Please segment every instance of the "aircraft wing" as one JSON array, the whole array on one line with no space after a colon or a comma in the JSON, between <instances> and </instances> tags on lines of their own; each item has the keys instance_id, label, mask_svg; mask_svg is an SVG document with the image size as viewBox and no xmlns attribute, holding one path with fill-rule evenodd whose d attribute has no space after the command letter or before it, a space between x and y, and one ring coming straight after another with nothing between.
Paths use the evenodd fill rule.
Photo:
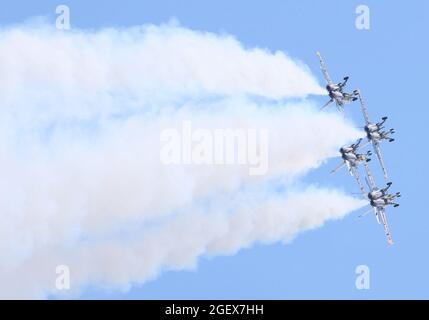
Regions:
<instances>
[{"instance_id":1,"label":"aircraft wing","mask_svg":"<svg viewBox=\"0 0 429 320\"><path fill-rule=\"evenodd\" d=\"M333 84L333 83L328 73L326 66L322 57L319 51L318 53L318 50L316 54L318 55L320 63L320 67L324 76L324 77L328 84Z\"/></svg>"},{"instance_id":2,"label":"aircraft wing","mask_svg":"<svg viewBox=\"0 0 429 320\"><path fill-rule=\"evenodd\" d=\"M356 180L362 193L365 194L366 194L365 188L364 187L361 182L358 170L354 167L352 166L351 165L349 170L351 174Z\"/></svg>"},{"instance_id":3,"label":"aircraft wing","mask_svg":"<svg viewBox=\"0 0 429 320\"><path fill-rule=\"evenodd\" d=\"M376 217L378 224L381 224L380 218L378 212L377 208L373 208L373 209L375 212Z\"/></svg>"},{"instance_id":4,"label":"aircraft wing","mask_svg":"<svg viewBox=\"0 0 429 320\"><path fill-rule=\"evenodd\" d=\"M335 173L343 167L346 163L344 161L339 165L335 168L335 169L331 171L331 173Z\"/></svg>"},{"instance_id":5,"label":"aircraft wing","mask_svg":"<svg viewBox=\"0 0 429 320\"><path fill-rule=\"evenodd\" d=\"M391 236L387 219L384 208L376 208L377 212L377 215L383 226L384 230L387 240L388 244L391 245L393 244L393 240Z\"/></svg>"},{"instance_id":6,"label":"aircraft wing","mask_svg":"<svg viewBox=\"0 0 429 320\"><path fill-rule=\"evenodd\" d=\"M366 180L367 183L371 191L373 191L377 188L376 185L375 180L371 172L367 163L365 162L364 161L365 170L367 175Z\"/></svg>"},{"instance_id":7,"label":"aircraft wing","mask_svg":"<svg viewBox=\"0 0 429 320\"><path fill-rule=\"evenodd\" d=\"M370 124L369 116L368 111L367 109L361 93L359 89L358 92L358 96L360 101L361 109L362 112L366 123L366 125Z\"/></svg>"},{"instance_id":8,"label":"aircraft wing","mask_svg":"<svg viewBox=\"0 0 429 320\"><path fill-rule=\"evenodd\" d=\"M335 101L333 100L335 99L330 99L325 105L320 108L320 110L322 110Z\"/></svg>"},{"instance_id":9,"label":"aircraft wing","mask_svg":"<svg viewBox=\"0 0 429 320\"><path fill-rule=\"evenodd\" d=\"M381 152L380 146L379 142L373 141L372 140L373 147L379 161L382 169L383 170L384 178L387 179L388 177L386 167L385 167Z\"/></svg>"},{"instance_id":10,"label":"aircraft wing","mask_svg":"<svg viewBox=\"0 0 429 320\"><path fill-rule=\"evenodd\" d=\"M345 115L344 106L341 104L337 103L337 109L341 114L345 119Z\"/></svg>"}]
</instances>

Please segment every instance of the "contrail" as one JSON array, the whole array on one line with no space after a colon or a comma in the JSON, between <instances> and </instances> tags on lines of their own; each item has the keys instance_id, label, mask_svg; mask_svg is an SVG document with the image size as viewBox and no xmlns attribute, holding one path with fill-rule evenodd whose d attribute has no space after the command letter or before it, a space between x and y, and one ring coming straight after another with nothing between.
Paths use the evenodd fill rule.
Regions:
<instances>
[{"instance_id":1,"label":"contrail","mask_svg":"<svg viewBox=\"0 0 429 320\"><path fill-rule=\"evenodd\" d=\"M150 25L124 29L105 29L93 32L74 30L62 32L45 25L7 28L0 31L0 99L3 116L18 112L24 113L20 119L25 126L49 122L84 120L140 111L160 106L164 107L185 98L194 98L221 95L253 94L275 99L295 97L305 97L310 94L324 94L323 90L309 71L301 62L293 60L280 51L272 53L260 48L245 48L231 36L190 30L170 23L159 26Z\"/></svg>"},{"instance_id":2,"label":"contrail","mask_svg":"<svg viewBox=\"0 0 429 320\"><path fill-rule=\"evenodd\" d=\"M267 244L278 242L289 242L300 232L322 226L325 221L339 219L349 212L359 209L365 204L365 200L357 200L334 190L310 188L287 194L264 194L263 188L255 188L252 192L229 195L227 199L218 199L206 204L194 205L184 208L173 217L154 226L138 227L128 227L122 236L103 238L87 238L71 246L67 243L57 246L55 250L42 248L10 273L0 274L3 289L0 294L7 297L44 297L48 292L60 294L65 292L55 291L52 279L53 265L66 264L72 271L72 293L76 295L85 284L91 284L101 288L113 288L127 291L133 283L143 283L157 276L164 270L179 270L195 268L198 258L206 256L231 255L241 249L250 247L257 242ZM17 278L28 280L21 289L15 282ZM38 276L27 279L26 275ZM33 267L37 267L36 275Z\"/></svg>"},{"instance_id":3,"label":"contrail","mask_svg":"<svg viewBox=\"0 0 429 320\"><path fill-rule=\"evenodd\" d=\"M294 190L294 181L336 154L338 148L362 135L352 125L336 114L318 112L309 101L288 102L283 99L304 97L322 92L307 67L280 52L272 53L258 48L246 49L232 37L194 31L169 24L117 30L59 32L43 25L36 28L17 27L0 30L0 100L0 175L0 219L0 297L43 298L55 292L55 266L65 264L70 266L72 291L77 292L87 285L94 284L111 288L127 288L134 283L143 283L165 269L180 269L192 267L200 256L231 254L256 242L288 241L301 231L319 227L324 221L339 218L363 204L337 191L313 188ZM161 137L165 129L180 129L184 122L212 131L219 129L266 129L269 135L267 171L263 176L250 176L247 165L234 164L228 165L166 164L160 161ZM286 191L280 193L270 187L278 178Z\"/></svg>"}]
</instances>

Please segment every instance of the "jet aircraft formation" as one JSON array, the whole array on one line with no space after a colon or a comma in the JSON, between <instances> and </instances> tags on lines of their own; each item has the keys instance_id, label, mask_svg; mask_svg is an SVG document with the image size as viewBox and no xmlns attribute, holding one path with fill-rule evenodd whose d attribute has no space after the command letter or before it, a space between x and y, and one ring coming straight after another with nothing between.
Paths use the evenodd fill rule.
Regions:
<instances>
[{"instance_id":1,"label":"jet aircraft formation","mask_svg":"<svg viewBox=\"0 0 429 320\"><path fill-rule=\"evenodd\" d=\"M322 72L327 83L326 87L330 100L321 108L323 109L332 103L335 103L338 110L344 115L344 106L353 102L359 100L365 123L364 129L366 134L366 141L364 144L362 138L352 145L343 147L339 150L343 162L331 172L336 172L344 166L346 166L351 174L356 180L364 198L368 200L371 209L363 214L363 216L373 211L379 223L383 225L388 244L393 245L393 240L390 231L386 215L385 208L390 205L397 207L400 205L394 201L402 195L398 192L391 195L388 191L392 184L388 181L385 188L378 188L373 175L369 168L372 152L358 153L362 148L371 143L373 151L378 159L385 180L387 181L388 175L381 152L380 144L384 141L394 142L394 139L390 136L395 133L394 129L385 130L384 124L388 118L383 116L380 122L374 123L370 121L368 111L361 92L358 88L351 93L344 92L344 88L349 80L348 76L344 77L342 82L335 84L331 79L324 61L320 53L317 52L319 59ZM366 190L361 180L359 173L359 167L361 164L364 168L365 174L365 179L368 190Z\"/></svg>"}]
</instances>

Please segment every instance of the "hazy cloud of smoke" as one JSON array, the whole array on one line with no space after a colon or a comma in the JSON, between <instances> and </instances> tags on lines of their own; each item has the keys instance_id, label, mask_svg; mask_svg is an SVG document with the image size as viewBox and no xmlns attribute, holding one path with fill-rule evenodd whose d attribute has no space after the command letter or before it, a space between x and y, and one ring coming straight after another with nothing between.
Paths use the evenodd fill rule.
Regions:
<instances>
[{"instance_id":1,"label":"hazy cloud of smoke","mask_svg":"<svg viewBox=\"0 0 429 320\"><path fill-rule=\"evenodd\" d=\"M92 33L80 31L65 34L42 26L36 29L14 28L0 31L0 125L0 193L0 277L2 297L42 297L54 290L56 264L68 264L72 271L72 285L81 286L94 283L111 287L126 287L135 282L143 282L165 269L179 269L193 266L198 256L233 253L256 242L271 242L291 239L297 232L320 226L325 220L338 218L360 206L361 202L337 192L312 188L294 192L290 190L294 180L336 154L338 147L361 135L338 115L317 112L309 103L257 102L246 94L273 99L294 97L299 98L322 91L305 66L296 63L282 53L273 54L260 49L246 49L231 37L193 31L172 25L159 27L151 26L120 30L111 29ZM223 166L163 165L159 158L161 132L166 128L179 128L184 120L202 128L264 128L269 130L269 170L265 177L250 177L245 166L235 165ZM283 193L270 189L270 179L283 177Z\"/></svg>"},{"instance_id":2,"label":"hazy cloud of smoke","mask_svg":"<svg viewBox=\"0 0 429 320\"><path fill-rule=\"evenodd\" d=\"M52 274L54 266L61 264L67 264L72 270L72 288L76 294L82 286L89 283L101 288L114 288L126 290L134 283L142 283L156 276L163 270L178 270L194 268L199 256L231 255L258 242L268 244L280 241L289 242L300 232L320 227L325 221L342 218L346 214L361 207L364 202L345 195L337 191L311 188L285 194L272 192L268 194L266 189L258 187L249 192L230 194L225 198L219 197L203 203L184 207L169 219L147 226L129 226L123 230L123 234L105 238L91 237L77 242L72 246L67 243L61 243L53 249L42 248L34 253L26 262L10 272L0 275L1 282L8 290L6 296L43 297L46 292L55 292ZM31 278L23 288L16 286L16 280L21 275L34 275L34 266L37 266L37 279Z\"/></svg>"},{"instance_id":3,"label":"hazy cloud of smoke","mask_svg":"<svg viewBox=\"0 0 429 320\"><path fill-rule=\"evenodd\" d=\"M49 121L67 120L72 121L113 115L166 105L188 97L196 98L211 95L227 95L250 94L273 98L301 97L324 92L304 65L294 61L281 52L272 53L260 48L246 49L231 36L189 30L172 24L158 26L147 26L124 29L106 29L95 32L72 31L65 33L46 26L14 28L0 31L0 95L2 115L21 111L20 119L26 125Z\"/></svg>"}]
</instances>

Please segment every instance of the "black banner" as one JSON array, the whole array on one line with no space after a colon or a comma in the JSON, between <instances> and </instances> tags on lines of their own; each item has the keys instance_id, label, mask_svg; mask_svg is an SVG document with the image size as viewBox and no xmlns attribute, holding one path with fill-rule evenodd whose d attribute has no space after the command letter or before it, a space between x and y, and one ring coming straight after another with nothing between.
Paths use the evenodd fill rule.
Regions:
<instances>
[{"instance_id":1,"label":"black banner","mask_svg":"<svg viewBox=\"0 0 429 320\"><path fill-rule=\"evenodd\" d=\"M118 318L122 319L129 315L136 319L185 319L253 319L257 320L264 319L286 319L328 316L333 317L337 316L343 319L352 315L367 317L370 313L373 317L378 312L382 312L384 317L395 312L394 306L399 306L405 302L398 301L303 301L261 300L151 300L69 300L59 301L0 301L0 308L10 307L14 315L24 312L33 315L37 313L53 315L60 317L65 315L69 318L81 318L93 311L98 316L109 316L109 318ZM415 305L412 309L417 312Z\"/></svg>"}]
</instances>

